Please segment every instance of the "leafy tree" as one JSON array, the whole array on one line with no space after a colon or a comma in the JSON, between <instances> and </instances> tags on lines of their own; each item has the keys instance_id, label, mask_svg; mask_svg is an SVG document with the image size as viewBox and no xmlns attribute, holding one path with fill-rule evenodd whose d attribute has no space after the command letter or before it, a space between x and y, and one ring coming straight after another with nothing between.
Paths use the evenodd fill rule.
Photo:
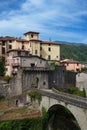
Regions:
<instances>
[{"instance_id":1,"label":"leafy tree","mask_svg":"<svg viewBox=\"0 0 87 130\"><path fill-rule=\"evenodd\" d=\"M1 59L0 62L0 76L4 76L5 72L5 68L4 63Z\"/></svg>"}]
</instances>

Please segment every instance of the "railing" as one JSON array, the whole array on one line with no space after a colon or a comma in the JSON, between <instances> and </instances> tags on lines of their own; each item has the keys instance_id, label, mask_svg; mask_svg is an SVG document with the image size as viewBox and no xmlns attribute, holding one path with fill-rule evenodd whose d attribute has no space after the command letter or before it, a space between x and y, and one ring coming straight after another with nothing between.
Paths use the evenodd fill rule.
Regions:
<instances>
[{"instance_id":1,"label":"railing","mask_svg":"<svg viewBox=\"0 0 87 130\"><path fill-rule=\"evenodd\" d=\"M87 98L82 98L78 96L74 96L70 94L66 94L61 92L54 93L56 92L43 90L37 89L35 89L35 90L45 96L55 99L59 101L62 101L66 103L66 104L70 104L81 108L87 109Z\"/></svg>"}]
</instances>

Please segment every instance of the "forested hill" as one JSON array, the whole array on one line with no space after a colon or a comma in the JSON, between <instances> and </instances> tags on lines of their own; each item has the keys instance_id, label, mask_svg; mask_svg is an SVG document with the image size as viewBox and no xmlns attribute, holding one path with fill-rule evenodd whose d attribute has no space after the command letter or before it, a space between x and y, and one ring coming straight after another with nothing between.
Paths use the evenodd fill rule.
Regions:
<instances>
[{"instance_id":1,"label":"forested hill","mask_svg":"<svg viewBox=\"0 0 87 130\"><path fill-rule=\"evenodd\" d=\"M71 43L64 42L66 43L62 42L59 42L61 43L61 45L60 49L61 47L60 51L61 49L60 53L61 59L66 58L73 59L78 61L87 62L87 44Z\"/></svg>"}]
</instances>

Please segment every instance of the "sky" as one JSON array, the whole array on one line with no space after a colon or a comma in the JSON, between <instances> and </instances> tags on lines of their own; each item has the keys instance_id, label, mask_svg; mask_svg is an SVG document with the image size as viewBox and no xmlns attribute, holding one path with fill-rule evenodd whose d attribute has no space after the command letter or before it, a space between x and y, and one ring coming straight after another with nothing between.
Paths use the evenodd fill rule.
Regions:
<instances>
[{"instance_id":1,"label":"sky","mask_svg":"<svg viewBox=\"0 0 87 130\"><path fill-rule=\"evenodd\" d=\"M47 40L51 39L53 41L65 41L69 42L86 43L87 45L87 0L0 0L0 36L5 36L22 37L23 39L23 34L29 31L31 31L40 32L39 37L39 39L43 40Z\"/></svg>"}]
</instances>

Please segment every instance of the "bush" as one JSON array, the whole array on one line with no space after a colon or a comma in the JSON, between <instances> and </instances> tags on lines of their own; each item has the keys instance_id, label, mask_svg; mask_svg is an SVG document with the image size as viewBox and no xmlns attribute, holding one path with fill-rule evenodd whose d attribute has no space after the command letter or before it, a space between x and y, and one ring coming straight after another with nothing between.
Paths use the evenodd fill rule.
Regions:
<instances>
[{"instance_id":1,"label":"bush","mask_svg":"<svg viewBox=\"0 0 87 130\"><path fill-rule=\"evenodd\" d=\"M79 88L75 87L69 87L67 88L57 88L58 91L59 89L59 91L71 94L83 97L86 97L86 93L84 88L83 91L79 90Z\"/></svg>"},{"instance_id":2,"label":"bush","mask_svg":"<svg viewBox=\"0 0 87 130\"><path fill-rule=\"evenodd\" d=\"M4 76L4 80L8 83L10 82L11 77L9 75L5 75L7 76Z\"/></svg>"}]
</instances>

